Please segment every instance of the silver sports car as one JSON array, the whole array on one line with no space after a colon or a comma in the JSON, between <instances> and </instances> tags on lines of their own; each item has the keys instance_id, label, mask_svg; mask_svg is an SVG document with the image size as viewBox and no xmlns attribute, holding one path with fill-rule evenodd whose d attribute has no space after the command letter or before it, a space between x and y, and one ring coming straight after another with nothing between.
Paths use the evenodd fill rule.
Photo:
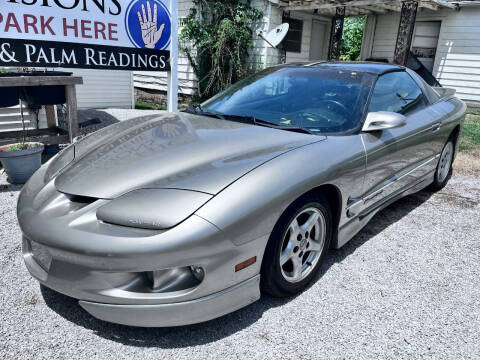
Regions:
<instances>
[{"instance_id":1,"label":"silver sports car","mask_svg":"<svg viewBox=\"0 0 480 360\"><path fill-rule=\"evenodd\" d=\"M168 113L121 122L96 132L68 147L41 168L24 187L18 201L18 219L23 235L23 254L28 271L43 285L79 300L79 304L94 317L112 322L136 326L173 326L196 323L219 317L259 300L261 291L283 298L302 291L318 271L329 249L342 247L381 209L401 197L428 187L434 191L443 187L450 178L466 107L449 89L430 87L412 71L396 65L368 63L315 63L284 65L270 68L239 82L211 99L182 113Z\"/></svg>"}]
</instances>

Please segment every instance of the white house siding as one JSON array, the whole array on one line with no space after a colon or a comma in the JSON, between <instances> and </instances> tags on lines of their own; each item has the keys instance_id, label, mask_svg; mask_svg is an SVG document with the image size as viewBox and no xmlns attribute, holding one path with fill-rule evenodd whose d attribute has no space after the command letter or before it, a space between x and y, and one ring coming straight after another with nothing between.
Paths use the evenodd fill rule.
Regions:
<instances>
[{"instance_id":1,"label":"white house siding","mask_svg":"<svg viewBox=\"0 0 480 360\"><path fill-rule=\"evenodd\" d=\"M417 21L441 21L441 25L438 45L433 70L433 74L440 82L444 86L456 89L458 97L467 101L480 104L480 7L466 7L457 12L450 9L442 9L438 11L431 11L427 10L421 11L417 14ZM377 17L375 33L372 50L372 58L386 58L392 62L400 17L399 13L388 13Z\"/></svg>"},{"instance_id":2,"label":"white house siding","mask_svg":"<svg viewBox=\"0 0 480 360\"><path fill-rule=\"evenodd\" d=\"M196 89L196 80L193 69L185 55L180 50L178 61L178 73L179 93L187 95L193 95ZM156 90L165 91L167 90L167 76L165 72L148 72L136 71L133 72L134 86L136 87ZM194 5L191 0L178 0L178 13L179 19L186 17L189 11ZM183 27L179 25L179 33Z\"/></svg>"},{"instance_id":3,"label":"white house siding","mask_svg":"<svg viewBox=\"0 0 480 360\"><path fill-rule=\"evenodd\" d=\"M369 57L381 59L387 59L392 63L399 24L400 14L395 12L396 13L390 13L383 15L377 15L376 23L371 56L365 56Z\"/></svg>"},{"instance_id":4,"label":"white house siding","mask_svg":"<svg viewBox=\"0 0 480 360\"><path fill-rule=\"evenodd\" d=\"M264 16L260 24L255 28L254 35L254 48L252 52L252 61L257 69L279 64L282 57L280 51L269 46L264 40L257 36L260 30L267 32L273 29L282 23L283 17L283 9L269 1L263 0L253 0L252 4L263 12ZM325 59L328 48L328 39L331 19L308 12L292 11L289 16L294 19L302 20L303 22L301 53L289 52L286 53L286 63L309 61L310 57L310 53L312 22L314 19L326 24L327 33L323 34L324 52Z\"/></svg>"},{"instance_id":5,"label":"white house siding","mask_svg":"<svg viewBox=\"0 0 480 360\"><path fill-rule=\"evenodd\" d=\"M257 35L260 30L267 31L271 30L281 23L282 17L282 11L276 6L272 5L270 1L264 0L253 0L252 5L264 13L264 17L259 23L255 25L254 32L253 47L250 60L251 67L255 70L278 63L280 59L277 50L266 46L265 42ZM197 88L197 80L192 67L185 55L180 50L178 62L178 71L179 93L186 95L193 95ZM137 71L133 73L134 81L134 86L140 88L166 91L167 77L165 73L157 72L141 72ZM179 19L186 17L190 9L195 6L191 0L178 0ZM183 27L179 26L179 33Z\"/></svg>"},{"instance_id":6,"label":"white house siding","mask_svg":"<svg viewBox=\"0 0 480 360\"><path fill-rule=\"evenodd\" d=\"M132 71L73 69L65 69L63 70L73 72L75 76L82 76L84 84L76 86L77 94L78 109L103 108L132 108L133 102L133 91Z\"/></svg>"},{"instance_id":7,"label":"white house siding","mask_svg":"<svg viewBox=\"0 0 480 360\"><path fill-rule=\"evenodd\" d=\"M261 31L268 32L282 23L283 8L278 7L278 1L272 0L252 0L252 5L263 12L264 15L260 22L254 25L253 44L253 48L250 53L250 65L253 70L259 70L266 67L278 64L281 60L281 53L276 49L272 48L262 39L257 35ZM326 29L329 29L330 19L310 13L292 11L290 17L304 20L304 26L302 36L302 49L301 53L297 53L287 52L287 62L304 61L308 61L310 57L310 45L311 39L312 19L317 19L327 24ZM192 95L196 92L197 82L193 70L187 58L180 51L178 62L179 93L187 95ZM166 91L166 86L167 78L165 73L155 72L141 72L135 71L133 75L135 87ZM179 19L184 18L188 12L194 5L191 0L179 0L178 4L179 8ZM326 55L328 44L328 34L325 34L325 49L324 54Z\"/></svg>"},{"instance_id":8,"label":"white house siding","mask_svg":"<svg viewBox=\"0 0 480 360\"><path fill-rule=\"evenodd\" d=\"M287 63L292 62L301 62L310 60L310 51L312 23L313 19L316 19L323 22L328 26L324 27L329 31L330 27L331 19L324 17L305 12L297 11L292 11L289 16L294 19L303 20L302 42L301 47L301 53L291 52L287 52ZM328 46L328 40L329 33L323 34L324 38L324 52L325 56Z\"/></svg>"},{"instance_id":9,"label":"white house siding","mask_svg":"<svg viewBox=\"0 0 480 360\"><path fill-rule=\"evenodd\" d=\"M257 34L261 31L267 33L282 23L282 10L275 5L268 1L262 0L252 0L252 6L263 12L264 15L260 22L254 26L253 33L253 48L250 52L250 61L252 69L258 70L279 63L281 59L281 55L278 50L271 47Z\"/></svg>"}]
</instances>

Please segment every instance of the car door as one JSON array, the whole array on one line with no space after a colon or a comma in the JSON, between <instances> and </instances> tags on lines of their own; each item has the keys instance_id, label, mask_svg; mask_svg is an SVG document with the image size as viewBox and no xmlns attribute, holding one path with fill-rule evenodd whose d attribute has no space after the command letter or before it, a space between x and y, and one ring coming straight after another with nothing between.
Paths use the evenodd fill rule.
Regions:
<instances>
[{"instance_id":1,"label":"car door","mask_svg":"<svg viewBox=\"0 0 480 360\"><path fill-rule=\"evenodd\" d=\"M374 207L393 198L398 194L412 186L433 171L436 166L435 156L436 148L432 141L432 134L439 130L441 115L431 107L422 91L414 80L404 71L398 71L385 74L379 77L375 85L369 105L368 112L387 111L400 113L406 116L406 125L397 128L374 132L362 133L367 159L367 168L365 181L364 208Z\"/></svg>"}]
</instances>

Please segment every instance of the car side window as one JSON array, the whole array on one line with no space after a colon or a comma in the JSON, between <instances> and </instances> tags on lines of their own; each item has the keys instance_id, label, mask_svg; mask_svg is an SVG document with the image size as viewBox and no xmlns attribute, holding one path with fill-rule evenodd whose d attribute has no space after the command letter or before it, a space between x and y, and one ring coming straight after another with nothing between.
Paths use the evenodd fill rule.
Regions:
<instances>
[{"instance_id":1,"label":"car side window","mask_svg":"<svg viewBox=\"0 0 480 360\"><path fill-rule=\"evenodd\" d=\"M407 114L425 107L427 103L424 94L412 78L404 71L394 72L380 76L375 85L372 95L369 107L369 112L385 111L389 111L403 114Z\"/></svg>"}]
</instances>

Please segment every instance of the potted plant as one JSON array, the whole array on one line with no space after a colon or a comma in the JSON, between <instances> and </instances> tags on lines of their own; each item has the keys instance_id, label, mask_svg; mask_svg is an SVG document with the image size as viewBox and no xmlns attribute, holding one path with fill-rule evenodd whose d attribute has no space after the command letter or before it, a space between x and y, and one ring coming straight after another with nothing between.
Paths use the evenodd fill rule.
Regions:
<instances>
[{"instance_id":1,"label":"potted plant","mask_svg":"<svg viewBox=\"0 0 480 360\"><path fill-rule=\"evenodd\" d=\"M33 142L26 142L27 131L25 125L22 107L21 104L21 109L23 132L22 142L18 143L0 146L0 161L7 174L9 181L15 184L22 184L26 183L36 170L40 169L41 163L41 155L44 148L44 144Z\"/></svg>"}]
</instances>

